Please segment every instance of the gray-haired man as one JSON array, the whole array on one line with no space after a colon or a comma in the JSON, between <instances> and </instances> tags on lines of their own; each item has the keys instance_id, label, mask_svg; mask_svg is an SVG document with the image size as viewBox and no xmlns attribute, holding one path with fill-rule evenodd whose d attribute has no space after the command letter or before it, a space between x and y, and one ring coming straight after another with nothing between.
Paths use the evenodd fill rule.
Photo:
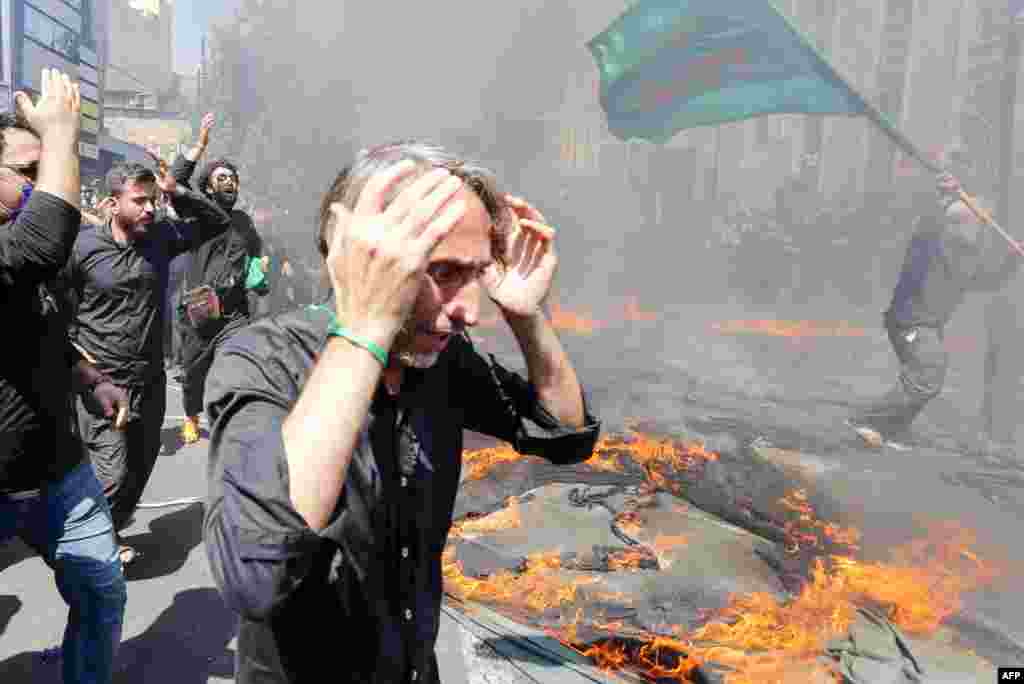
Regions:
<instances>
[{"instance_id":1,"label":"gray-haired man","mask_svg":"<svg viewBox=\"0 0 1024 684\"><path fill-rule=\"evenodd\" d=\"M555 272L554 233L525 201L500 195L489 173L440 149L412 142L367 149L338 176L324 199L317 242L332 284L333 298L328 304L261 319L226 342L207 380L207 412L213 420L208 506L203 533L214 576L228 604L242 615L237 649L239 682L315 682L328 671L335 682L438 682L434 646L438 631L442 593L441 561L459 481L464 428L510 441L517 450L563 464L589 458L600 426L588 413L576 373L541 307ZM475 351L465 332L477 322L482 292L496 303L523 350L529 382ZM346 656L338 668L338 639L343 630Z\"/></svg>"}]
</instances>

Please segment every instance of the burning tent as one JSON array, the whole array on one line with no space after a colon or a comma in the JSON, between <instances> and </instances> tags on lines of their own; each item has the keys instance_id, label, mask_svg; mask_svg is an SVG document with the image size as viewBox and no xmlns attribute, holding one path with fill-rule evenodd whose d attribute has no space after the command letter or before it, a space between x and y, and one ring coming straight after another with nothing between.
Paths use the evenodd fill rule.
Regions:
<instances>
[{"instance_id":1,"label":"burning tent","mask_svg":"<svg viewBox=\"0 0 1024 684\"><path fill-rule=\"evenodd\" d=\"M443 559L449 614L466 629L484 640L568 666L561 676L549 667L534 681L616 681L695 682L913 682L992 681L994 667L971 651L971 637L946 625L960 610L962 594L993 580L998 571L976 555L970 533L954 524L938 526L934 534L894 551L889 563L858 559L860 535L855 527L820 517L837 515L828 497L815 489L813 471L797 455L759 441L716 454L703 445L634 431L624 437L604 437L587 463L558 468L500 445L466 452L453 530Z\"/></svg>"}]
</instances>

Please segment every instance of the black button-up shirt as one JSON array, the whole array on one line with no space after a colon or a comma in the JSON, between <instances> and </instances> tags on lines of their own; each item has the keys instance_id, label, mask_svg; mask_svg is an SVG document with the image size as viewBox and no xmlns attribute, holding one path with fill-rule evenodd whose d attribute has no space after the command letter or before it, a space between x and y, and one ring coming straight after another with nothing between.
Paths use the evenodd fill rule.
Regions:
<instances>
[{"instance_id":1,"label":"black button-up shirt","mask_svg":"<svg viewBox=\"0 0 1024 684\"><path fill-rule=\"evenodd\" d=\"M189 223L154 222L140 240L120 245L114 238L109 220L105 225L81 231L75 244L64 275L66 286L75 311L70 327L71 338L97 360L97 367L121 386L140 386L162 379L164 373L163 356L163 323L171 260L204 242L223 234L230 226L230 216L212 201L191 190L172 199L175 209L184 217L195 217L196 221Z\"/></svg>"},{"instance_id":2,"label":"black button-up shirt","mask_svg":"<svg viewBox=\"0 0 1024 684\"><path fill-rule=\"evenodd\" d=\"M441 563L460 477L464 428L509 441L518 451L568 465L590 458L600 425L588 412L583 428L564 427L543 408L529 383L476 352L466 337L454 338L435 366L428 370L407 369L397 398L378 388L351 462L340 499L328 526L317 534L292 506L281 428L326 343L330 314L323 309L308 308L258 321L229 340L215 361L206 386L207 411L213 422L208 479L210 490L204 529L205 544L216 582L228 604L242 616L238 646L237 682L370 682L438 681L434 655L443 589Z\"/></svg>"}]
</instances>

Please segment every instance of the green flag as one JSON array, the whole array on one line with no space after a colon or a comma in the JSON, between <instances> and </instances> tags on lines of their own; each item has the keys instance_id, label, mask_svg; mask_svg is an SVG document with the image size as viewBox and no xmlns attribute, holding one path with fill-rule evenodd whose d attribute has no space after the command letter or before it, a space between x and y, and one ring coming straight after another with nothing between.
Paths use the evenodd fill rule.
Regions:
<instances>
[{"instance_id":1,"label":"green flag","mask_svg":"<svg viewBox=\"0 0 1024 684\"><path fill-rule=\"evenodd\" d=\"M623 140L638 138L662 144L684 129L741 120L761 115L785 113L855 115L878 114L836 74L827 61L783 14L769 0L641 0L587 44L601 73L601 100L612 134Z\"/></svg>"}]
</instances>

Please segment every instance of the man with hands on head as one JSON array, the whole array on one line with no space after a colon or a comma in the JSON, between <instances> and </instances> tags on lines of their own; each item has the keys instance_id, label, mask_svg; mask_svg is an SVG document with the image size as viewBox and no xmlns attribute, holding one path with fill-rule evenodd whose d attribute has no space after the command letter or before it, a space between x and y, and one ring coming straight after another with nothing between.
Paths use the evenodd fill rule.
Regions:
<instances>
[{"instance_id":1,"label":"man with hands on head","mask_svg":"<svg viewBox=\"0 0 1024 684\"><path fill-rule=\"evenodd\" d=\"M565 465L590 458L600 425L590 414L574 369L541 307L555 275L554 233L527 202L499 194L491 173L438 147L416 142L402 142L365 150L337 177L323 200L317 241L334 291L329 303L259 320L229 340L215 360L207 385L207 409L213 421L204 538L215 579L228 604L241 615L236 673L238 682L320 682L326 669L343 682L438 682L435 650L442 596L441 562L459 482L464 428L509 441L518 451ZM497 304L522 349L529 377L525 379L475 351L466 333L477 322L483 293ZM344 668L337 668L338 629L344 631Z\"/></svg>"},{"instance_id":2,"label":"man with hands on head","mask_svg":"<svg viewBox=\"0 0 1024 684\"><path fill-rule=\"evenodd\" d=\"M16 115L0 115L0 294L7 326L17 334L8 336L0 362L0 542L16 536L34 549L54 572L58 590L70 609L62 646L62 673L64 684L108 684L112 679L114 658L120 642L126 594L109 509L75 426L72 397L75 392L109 423L124 404L125 395L72 346L68 337L66 313L59 309L59 277L79 232L81 219L78 145L81 102L77 84L57 70L43 69L41 77L41 96L35 105L25 93L16 94Z\"/></svg>"}]
</instances>

